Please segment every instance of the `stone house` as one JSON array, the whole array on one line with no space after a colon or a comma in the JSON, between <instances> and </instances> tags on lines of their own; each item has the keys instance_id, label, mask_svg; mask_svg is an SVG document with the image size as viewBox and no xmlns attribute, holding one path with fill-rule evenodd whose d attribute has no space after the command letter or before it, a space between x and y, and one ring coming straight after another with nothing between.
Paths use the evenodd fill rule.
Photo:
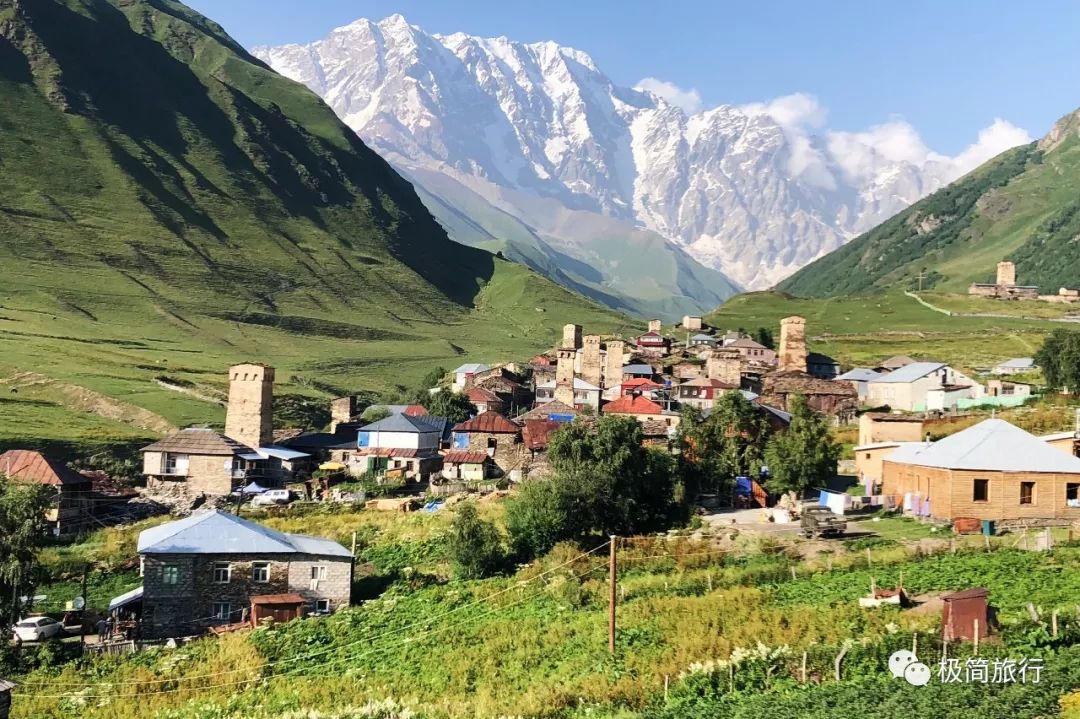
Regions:
<instances>
[{"instance_id":1,"label":"stone house","mask_svg":"<svg viewBox=\"0 0 1080 719\"><path fill-rule=\"evenodd\" d=\"M988 519L1008 523L1069 523L1080 519L1080 459L1054 448L1044 441L1001 419L990 419L933 443L920 443L897 448L883 460L883 492L902 499L906 511L945 520L960 518Z\"/></svg>"},{"instance_id":2,"label":"stone house","mask_svg":"<svg viewBox=\"0 0 1080 719\"><path fill-rule=\"evenodd\" d=\"M739 353L744 362L753 362L770 366L775 365L777 358L777 354L775 350L770 349L750 338L743 337L725 345L726 348L733 349Z\"/></svg>"},{"instance_id":3,"label":"stone house","mask_svg":"<svg viewBox=\"0 0 1080 719\"><path fill-rule=\"evenodd\" d=\"M919 442L924 440L924 420L920 417L910 415L866 412L859 417L859 428L858 441L860 445L903 442Z\"/></svg>"},{"instance_id":4,"label":"stone house","mask_svg":"<svg viewBox=\"0 0 1080 719\"><path fill-rule=\"evenodd\" d=\"M470 403L476 407L478 413L482 413L490 411L501 413L505 410L505 402L493 392L481 387L474 387L464 391Z\"/></svg>"},{"instance_id":5,"label":"stone house","mask_svg":"<svg viewBox=\"0 0 1080 719\"><path fill-rule=\"evenodd\" d=\"M539 404L533 409L511 420L520 426L530 420L551 420L563 422L572 422L579 414L578 410L555 400L541 404Z\"/></svg>"},{"instance_id":6,"label":"stone house","mask_svg":"<svg viewBox=\"0 0 1080 719\"><path fill-rule=\"evenodd\" d=\"M687 315L682 318L681 325L684 329L691 331L700 331L703 327L702 316L695 316Z\"/></svg>"},{"instance_id":7,"label":"stone house","mask_svg":"<svg viewBox=\"0 0 1080 719\"><path fill-rule=\"evenodd\" d=\"M236 441L207 428L187 428L167 436L157 442L142 448L143 472L147 479L147 488L174 493L217 495L227 495L245 479L244 462L239 455L253 451Z\"/></svg>"},{"instance_id":8,"label":"stone house","mask_svg":"<svg viewBox=\"0 0 1080 719\"><path fill-rule=\"evenodd\" d=\"M61 537L71 536L91 526L94 521L94 502L92 498L92 480L70 469L59 461L50 459L34 450L9 450L0 455L0 475L16 483L40 484L55 488L56 493L52 505L46 512L46 519L52 526L54 535Z\"/></svg>"},{"instance_id":9,"label":"stone house","mask_svg":"<svg viewBox=\"0 0 1080 719\"><path fill-rule=\"evenodd\" d=\"M142 615L140 629L143 637L152 638L195 634L215 625L244 621L253 600L261 596L294 593L304 598L309 612L324 613L349 605L354 561L349 550L334 541L310 536L283 533L216 509L202 509L185 518L142 531L137 542L142 566Z\"/></svg>"},{"instance_id":10,"label":"stone house","mask_svg":"<svg viewBox=\"0 0 1080 719\"><path fill-rule=\"evenodd\" d=\"M634 378L621 382L619 396L640 395L653 400L657 400L662 392L666 389L665 385L656 382L647 378Z\"/></svg>"},{"instance_id":11,"label":"stone house","mask_svg":"<svg viewBox=\"0 0 1080 719\"><path fill-rule=\"evenodd\" d=\"M502 374L488 377L475 381L474 386L494 393L502 402L505 410L512 407L525 407L532 403L532 393L523 382Z\"/></svg>"},{"instance_id":12,"label":"stone house","mask_svg":"<svg viewBox=\"0 0 1080 719\"><path fill-rule=\"evenodd\" d=\"M503 416L489 411L478 415L453 427L452 432L452 450L482 452L492 459L499 472L504 474L520 467L525 454L521 436L521 428Z\"/></svg>"},{"instance_id":13,"label":"stone house","mask_svg":"<svg viewBox=\"0 0 1080 719\"><path fill-rule=\"evenodd\" d=\"M854 419L859 403L857 391L851 383L819 379L804 372L792 371L778 371L765 376L762 383L761 403L787 411L791 411L791 402L797 394L803 396L811 409L834 418L838 422L846 422Z\"/></svg>"},{"instance_id":14,"label":"stone house","mask_svg":"<svg viewBox=\"0 0 1080 719\"><path fill-rule=\"evenodd\" d=\"M712 348L717 346L718 342L717 338L711 335L700 333L689 337L687 344L688 348Z\"/></svg>"},{"instance_id":15,"label":"stone house","mask_svg":"<svg viewBox=\"0 0 1080 719\"><path fill-rule=\"evenodd\" d=\"M1033 358L1028 357L1022 358L1013 358L1000 363L991 369L991 373L997 375L1010 375L1031 372L1037 369Z\"/></svg>"},{"instance_id":16,"label":"stone house","mask_svg":"<svg viewBox=\"0 0 1080 719\"><path fill-rule=\"evenodd\" d=\"M659 331L649 331L637 337L635 341L637 352L652 356L663 356L667 355L670 349L670 340L659 333Z\"/></svg>"}]
</instances>

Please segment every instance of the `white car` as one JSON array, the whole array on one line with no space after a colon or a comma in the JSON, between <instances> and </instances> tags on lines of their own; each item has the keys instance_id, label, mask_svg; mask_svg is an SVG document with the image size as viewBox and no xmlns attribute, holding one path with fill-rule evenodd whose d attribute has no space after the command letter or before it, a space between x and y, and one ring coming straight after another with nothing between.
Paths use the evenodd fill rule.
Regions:
<instances>
[{"instance_id":1,"label":"white car","mask_svg":"<svg viewBox=\"0 0 1080 719\"><path fill-rule=\"evenodd\" d=\"M22 641L39 641L60 635L64 632L63 625L50 617L28 617L20 621L12 628L16 637Z\"/></svg>"},{"instance_id":2,"label":"white car","mask_svg":"<svg viewBox=\"0 0 1080 719\"><path fill-rule=\"evenodd\" d=\"M270 489L255 496L252 500L252 506L265 506L287 504L293 499L290 490L284 489Z\"/></svg>"}]
</instances>

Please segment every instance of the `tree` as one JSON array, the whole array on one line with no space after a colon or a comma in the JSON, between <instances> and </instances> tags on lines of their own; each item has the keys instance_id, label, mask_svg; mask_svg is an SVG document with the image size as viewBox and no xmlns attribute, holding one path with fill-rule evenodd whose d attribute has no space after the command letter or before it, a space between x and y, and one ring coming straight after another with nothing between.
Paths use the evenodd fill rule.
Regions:
<instances>
[{"instance_id":1,"label":"tree","mask_svg":"<svg viewBox=\"0 0 1080 719\"><path fill-rule=\"evenodd\" d=\"M44 515L56 498L56 488L42 485L14 483L0 475L0 535L5 539L0 546L0 612L16 621L25 608L18 597L33 596L33 590L43 578L43 569L38 558L38 552L43 546L48 535L48 525Z\"/></svg>"},{"instance_id":2,"label":"tree","mask_svg":"<svg viewBox=\"0 0 1080 719\"><path fill-rule=\"evenodd\" d=\"M445 389L440 389L437 393L428 394L421 399L421 403L431 415L446 418L451 422L456 424L465 421L476 414L476 407L469 401L465 395L451 392Z\"/></svg>"},{"instance_id":3,"label":"tree","mask_svg":"<svg viewBox=\"0 0 1080 719\"><path fill-rule=\"evenodd\" d=\"M448 550L455 575L463 579L478 579L495 573L503 566L505 559L501 536L497 528L494 524L479 517L476 507L472 502L464 502L458 506L455 517L450 528L448 543Z\"/></svg>"},{"instance_id":4,"label":"tree","mask_svg":"<svg viewBox=\"0 0 1080 719\"><path fill-rule=\"evenodd\" d=\"M529 482L507 507L507 523L512 546L523 559L545 552L559 540L583 538L591 534L633 534L666 528L677 517L673 465L670 455L643 446L643 433L640 423L629 417L603 416L591 426L584 423L574 423L552 434L547 454L555 474L547 482Z\"/></svg>"},{"instance_id":5,"label":"tree","mask_svg":"<svg viewBox=\"0 0 1080 719\"><path fill-rule=\"evenodd\" d=\"M702 419L700 413L693 409L685 411L679 426L678 442L680 446L680 473L686 478L689 492L706 491L722 493L730 488L731 481L738 476L755 476L763 463L763 454L771 429L763 413L740 392L728 392L717 400L708 418Z\"/></svg>"},{"instance_id":6,"label":"tree","mask_svg":"<svg viewBox=\"0 0 1080 719\"><path fill-rule=\"evenodd\" d=\"M373 405L364 410L360 420L368 424L376 422L391 416L392 412L387 407L379 405Z\"/></svg>"},{"instance_id":7,"label":"tree","mask_svg":"<svg viewBox=\"0 0 1080 719\"><path fill-rule=\"evenodd\" d=\"M787 431L773 435L764 453L770 475L765 482L767 491L776 494L793 491L801 495L810 488L822 486L836 475L837 463L841 453L840 447L833 439L826 419L812 410L800 394L792 398L791 407L792 421Z\"/></svg>"},{"instance_id":8,"label":"tree","mask_svg":"<svg viewBox=\"0 0 1080 719\"><path fill-rule=\"evenodd\" d=\"M760 327L754 332L753 339L760 344L770 349L775 349L774 337L772 331L766 327Z\"/></svg>"},{"instance_id":9,"label":"tree","mask_svg":"<svg viewBox=\"0 0 1080 719\"><path fill-rule=\"evenodd\" d=\"M1080 391L1080 332L1061 329L1057 329L1048 336L1034 358L1035 362L1041 369L1049 387L1056 389L1064 388L1073 392Z\"/></svg>"}]
</instances>

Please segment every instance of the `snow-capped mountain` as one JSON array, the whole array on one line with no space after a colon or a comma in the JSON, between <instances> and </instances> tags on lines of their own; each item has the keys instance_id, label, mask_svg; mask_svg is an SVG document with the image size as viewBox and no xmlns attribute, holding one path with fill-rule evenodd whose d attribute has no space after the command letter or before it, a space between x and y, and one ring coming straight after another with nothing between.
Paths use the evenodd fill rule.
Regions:
<instances>
[{"instance_id":1,"label":"snow-capped mountain","mask_svg":"<svg viewBox=\"0 0 1080 719\"><path fill-rule=\"evenodd\" d=\"M726 105L703 111L678 107L651 90L617 86L601 72L587 54L549 42L527 44L499 38L427 34L398 15L376 22L361 19L314 43L255 49L253 53L283 74L312 87L369 144L416 182L428 206L457 240L502 249L576 285L626 294L667 292L666 282L645 286L660 265L671 275L690 273L694 281L677 283L684 294L707 293L697 301L704 306L732 289L669 246L673 242L698 261L749 288L765 288L922 197L1003 148L961 159L931 153L904 122L888 123L862 133L814 132L815 101L802 94L751 107ZM669 255L660 263L641 255L647 251Z\"/></svg>"}]
</instances>

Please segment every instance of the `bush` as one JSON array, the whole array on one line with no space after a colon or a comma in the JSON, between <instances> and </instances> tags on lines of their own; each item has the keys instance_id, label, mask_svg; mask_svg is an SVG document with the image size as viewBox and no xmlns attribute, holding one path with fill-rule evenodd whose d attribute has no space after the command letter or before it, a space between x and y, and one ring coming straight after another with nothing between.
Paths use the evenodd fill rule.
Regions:
<instances>
[{"instance_id":1,"label":"bush","mask_svg":"<svg viewBox=\"0 0 1080 719\"><path fill-rule=\"evenodd\" d=\"M464 579L479 579L495 573L501 569L505 562L505 556L499 531L494 524L480 518L474 504L467 502L460 505L451 526L448 541L448 551L455 576Z\"/></svg>"}]
</instances>

